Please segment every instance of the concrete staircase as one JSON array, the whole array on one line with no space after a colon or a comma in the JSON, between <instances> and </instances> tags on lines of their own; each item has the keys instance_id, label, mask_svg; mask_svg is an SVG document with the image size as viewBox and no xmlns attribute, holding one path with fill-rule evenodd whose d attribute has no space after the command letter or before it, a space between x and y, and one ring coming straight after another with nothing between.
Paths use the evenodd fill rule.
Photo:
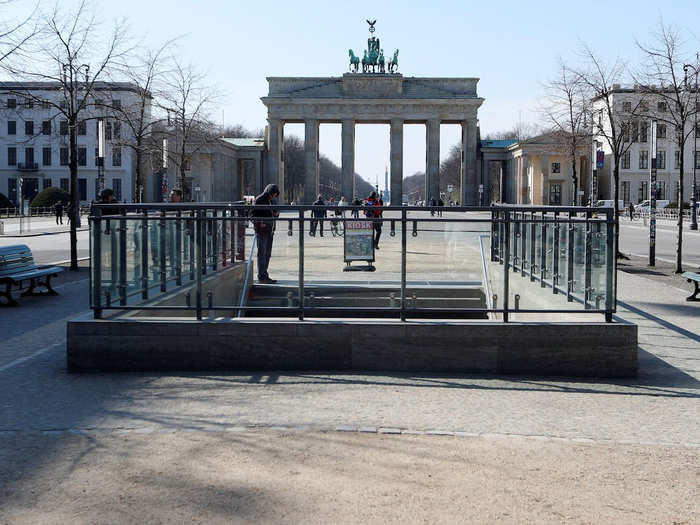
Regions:
<instances>
[{"instance_id":1,"label":"concrete staircase","mask_svg":"<svg viewBox=\"0 0 700 525\"><path fill-rule=\"evenodd\" d=\"M400 307L400 284L381 282L373 283L307 283L304 288L305 306L321 309L311 313L307 312L306 317L341 317L374 317L397 318L397 311L376 311L364 313L364 309ZM471 282L465 283L433 284L425 282L407 284L406 295L408 308L463 308L486 309L486 298L480 283ZM246 301L247 306L299 307L299 290L296 282L282 282L274 284L252 285ZM439 312L420 313L420 318L465 319L486 319L487 315L482 311L453 313ZM266 317L281 316L296 317L296 312L281 309L263 312L247 311L246 317ZM356 312L339 312L329 308L362 308Z\"/></svg>"}]
</instances>

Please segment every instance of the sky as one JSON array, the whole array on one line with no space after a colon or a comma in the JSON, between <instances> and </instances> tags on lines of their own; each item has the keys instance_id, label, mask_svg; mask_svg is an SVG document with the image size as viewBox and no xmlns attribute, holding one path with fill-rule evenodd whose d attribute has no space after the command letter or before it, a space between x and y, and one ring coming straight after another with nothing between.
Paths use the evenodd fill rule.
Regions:
<instances>
[{"instance_id":1,"label":"sky","mask_svg":"<svg viewBox=\"0 0 700 525\"><path fill-rule=\"evenodd\" d=\"M481 134L511 129L518 121L541 122L538 103L544 92L543 85L555 75L559 56L572 65L580 61L577 51L583 41L605 59L614 60L617 56L630 63L640 60L635 41L649 42L660 18L682 30L688 52L700 51L700 8L697 0L675 0L668 2L633 0L574 2L560 1L517 1L477 2L463 0L344 2L332 1L146 0L92 1L98 16L107 26L117 19L127 19L132 34L142 47L157 47L169 39L180 36L177 54L205 73L207 81L223 95L211 117L216 121L259 129L266 124L266 110L259 98L267 94L267 76L339 76L348 70L348 48L361 55L368 36L366 18L377 19L376 32L387 55L400 48L399 72L405 76L478 77L478 94L485 100L479 111ZM356 171L374 184L376 177L383 188L384 171L389 162L389 125L358 125L356 132ZM425 169L425 127L412 124L404 132L404 177ZM321 125L320 152L340 165L340 125ZM441 126L441 159L459 139L459 126ZM284 134L303 136L303 125L287 125ZM8 9L24 9L33 2L21 0ZM77 3L73 0L60 0L62 8ZM52 1L41 0L45 6L53 5Z\"/></svg>"}]
</instances>

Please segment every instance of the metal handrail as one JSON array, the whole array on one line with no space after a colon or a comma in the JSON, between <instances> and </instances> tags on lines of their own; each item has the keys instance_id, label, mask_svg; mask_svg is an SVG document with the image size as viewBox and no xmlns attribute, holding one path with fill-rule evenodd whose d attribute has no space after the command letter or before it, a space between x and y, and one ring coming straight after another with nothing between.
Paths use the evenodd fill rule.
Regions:
<instances>
[{"instance_id":1,"label":"metal handrail","mask_svg":"<svg viewBox=\"0 0 700 525\"><path fill-rule=\"evenodd\" d=\"M248 284L250 277L254 256L254 251L256 244L257 239L254 235L251 247L249 258L246 267L246 271L243 286L241 292L241 297L239 303L239 307L244 308L245 299L247 294ZM241 318L245 310L241 309L238 313L237 317Z\"/></svg>"}]
</instances>

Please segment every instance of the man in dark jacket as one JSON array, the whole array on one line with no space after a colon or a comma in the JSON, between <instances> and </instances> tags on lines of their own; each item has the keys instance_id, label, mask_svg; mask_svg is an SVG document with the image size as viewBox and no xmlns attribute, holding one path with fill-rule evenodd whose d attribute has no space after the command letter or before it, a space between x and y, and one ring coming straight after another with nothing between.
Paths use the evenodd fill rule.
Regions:
<instances>
[{"instance_id":1,"label":"man in dark jacket","mask_svg":"<svg viewBox=\"0 0 700 525\"><path fill-rule=\"evenodd\" d=\"M60 222L61 226L63 223L63 216L64 206L62 201L59 201L54 204L54 209L56 220L56 224L58 225L60 220Z\"/></svg>"},{"instance_id":2,"label":"man in dark jacket","mask_svg":"<svg viewBox=\"0 0 700 525\"><path fill-rule=\"evenodd\" d=\"M251 214L253 222L256 238L258 258L258 281L261 283L272 284L278 282L274 279L271 279L268 273L268 269L271 253L275 224L273 217L279 217L279 212L276 208L269 207L275 204L274 200L279 196L279 189L277 185L273 184L268 184L261 195L257 196L254 202L255 206L268 206L268 208L254 208Z\"/></svg>"},{"instance_id":3,"label":"man in dark jacket","mask_svg":"<svg viewBox=\"0 0 700 525\"><path fill-rule=\"evenodd\" d=\"M318 224L320 223L320 236L323 237L324 224L323 217L324 219L327 215L326 209L312 210L312 219L310 227L310 235L315 236ZM317 199L313 204L315 206L325 206L325 202L323 200L320 194Z\"/></svg>"}]
</instances>

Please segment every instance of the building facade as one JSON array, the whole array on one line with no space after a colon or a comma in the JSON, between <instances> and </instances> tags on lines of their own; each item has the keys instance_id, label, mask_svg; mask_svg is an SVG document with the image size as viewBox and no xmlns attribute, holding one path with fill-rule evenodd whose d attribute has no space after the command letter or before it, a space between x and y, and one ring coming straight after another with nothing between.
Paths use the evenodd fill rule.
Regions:
<instances>
[{"instance_id":1,"label":"building facade","mask_svg":"<svg viewBox=\"0 0 700 525\"><path fill-rule=\"evenodd\" d=\"M626 124L626 129L622 130L626 151L620 160L619 173L619 199L623 201L625 206L638 203L650 197L649 187L651 160L651 121L657 119L657 198L677 203L680 178L680 160L682 155L684 159L684 189L683 202L689 202L692 194L692 175L695 162L696 169L700 169L700 158L695 152L696 136L700 143L700 132L695 127L694 119L688 123L684 131L689 137L682 152L678 145L676 127L671 123L672 119L666 99L643 92L639 87L625 88L615 85L611 97L615 122ZM600 174L599 199L614 199L613 160L612 152L605 138L598 135L597 140L600 148L605 152L605 164ZM603 126L606 134L610 133L611 125L606 113L603 100L595 100L593 105L599 126Z\"/></svg>"},{"instance_id":2,"label":"building facade","mask_svg":"<svg viewBox=\"0 0 700 525\"><path fill-rule=\"evenodd\" d=\"M18 205L21 200L30 201L43 189L54 186L70 192L69 149L69 137L68 122L57 107L65 103L66 97L60 84L51 82L3 82L0 86L0 190L12 202ZM133 200L135 168L135 154L129 144L132 139L129 129L117 116L121 109L139 103L140 99L135 85L128 83L96 83L92 97L77 126L78 164L78 198L84 204L96 199L98 168L98 120L103 119L105 132L104 171L104 187L113 189L118 200L129 202ZM150 102L147 107L147 118L150 118Z\"/></svg>"}]
</instances>

